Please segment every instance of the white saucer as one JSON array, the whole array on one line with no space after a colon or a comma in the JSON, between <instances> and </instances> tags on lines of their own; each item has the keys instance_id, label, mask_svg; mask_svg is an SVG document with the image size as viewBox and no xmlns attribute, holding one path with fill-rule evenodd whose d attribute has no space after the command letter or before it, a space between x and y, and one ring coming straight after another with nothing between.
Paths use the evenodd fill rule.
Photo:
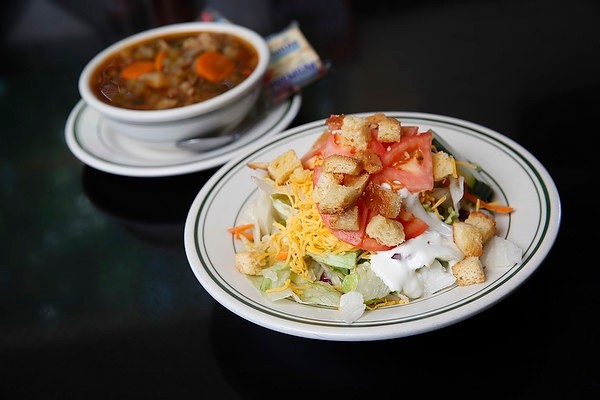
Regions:
<instances>
[{"instance_id":1,"label":"white saucer","mask_svg":"<svg viewBox=\"0 0 600 400\"><path fill-rule=\"evenodd\" d=\"M66 143L72 153L82 162L99 170L119 175L142 177L154 177L176 175L200 171L221 165L233 158L249 144L261 139L269 137L281 132L290 124L299 111L302 95L297 94L292 98L280 104L261 121L239 139L232 143L210 151L199 153L178 148L174 144L153 143L136 140L117 133L107 126L102 117L81 99L69 114L65 128Z\"/></svg>"}]
</instances>

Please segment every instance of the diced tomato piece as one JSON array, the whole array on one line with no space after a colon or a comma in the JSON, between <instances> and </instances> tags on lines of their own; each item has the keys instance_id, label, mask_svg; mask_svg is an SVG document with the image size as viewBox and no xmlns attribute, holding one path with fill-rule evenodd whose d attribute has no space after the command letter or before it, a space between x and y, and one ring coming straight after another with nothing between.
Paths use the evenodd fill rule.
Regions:
<instances>
[{"instance_id":1,"label":"diced tomato piece","mask_svg":"<svg viewBox=\"0 0 600 400\"><path fill-rule=\"evenodd\" d=\"M369 150L373 151L375 154L379 156L379 158L382 158L383 156L387 151L387 147L383 144L375 139L372 139L369 144Z\"/></svg>"},{"instance_id":2,"label":"diced tomato piece","mask_svg":"<svg viewBox=\"0 0 600 400\"><path fill-rule=\"evenodd\" d=\"M403 224L404 230L406 240L414 238L420 235L425 232L428 228L428 224L416 217L410 212L403 207L402 207L401 211L396 219Z\"/></svg>"},{"instance_id":3,"label":"diced tomato piece","mask_svg":"<svg viewBox=\"0 0 600 400\"><path fill-rule=\"evenodd\" d=\"M329 130L340 130L343 124L343 120L345 116L344 114L331 114L329 118L327 118L326 123L328 126Z\"/></svg>"},{"instance_id":4,"label":"diced tomato piece","mask_svg":"<svg viewBox=\"0 0 600 400\"><path fill-rule=\"evenodd\" d=\"M401 126L401 137L414 135L418 133L418 126Z\"/></svg>"},{"instance_id":5,"label":"diced tomato piece","mask_svg":"<svg viewBox=\"0 0 600 400\"><path fill-rule=\"evenodd\" d=\"M303 166L306 168L309 161L314 157L319 157L323 156L323 152L327 143L328 138L332 135L328 131L324 131L319 137L313 144L309 150L309 151L304 154L301 159Z\"/></svg>"},{"instance_id":6,"label":"diced tomato piece","mask_svg":"<svg viewBox=\"0 0 600 400\"><path fill-rule=\"evenodd\" d=\"M377 251L382 251L391 250L393 247L383 245L378 242L374 239L368 236L365 236L362 241L360 247L360 248L364 250L376 252Z\"/></svg>"},{"instance_id":7,"label":"diced tomato piece","mask_svg":"<svg viewBox=\"0 0 600 400\"><path fill-rule=\"evenodd\" d=\"M387 152L383 155L382 160L384 168L381 172L372 176L372 178L375 182L380 184L386 182L395 188L400 187L406 187L410 192L415 193L432 189L434 184L433 179L433 167L431 147L432 141L432 136L431 132L424 133L406 136L399 141L390 145Z\"/></svg>"}]
</instances>

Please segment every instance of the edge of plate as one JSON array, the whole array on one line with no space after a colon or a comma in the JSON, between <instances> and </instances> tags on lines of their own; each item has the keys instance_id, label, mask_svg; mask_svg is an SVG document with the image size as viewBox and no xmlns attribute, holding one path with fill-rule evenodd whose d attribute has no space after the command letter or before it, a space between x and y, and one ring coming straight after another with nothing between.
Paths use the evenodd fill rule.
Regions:
<instances>
[{"instance_id":1,"label":"edge of plate","mask_svg":"<svg viewBox=\"0 0 600 400\"><path fill-rule=\"evenodd\" d=\"M224 164L245 151L246 147L251 146L256 142L264 140L278 134L288 127L298 113L302 102L302 97L299 92L291 98L288 109L277 122L262 135L256 138L254 142L247 143L247 145L208 159L204 159L186 163L182 165L151 167L142 167L117 165L95 157L89 153L85 151L79 146L75 137L75 124L77 116L81 110L86 104L84 100L80 99L69 114L64 128L66 144L75 157L85 164L102 171L118 175L136 177L159 177L179 175L196 172L212 168Z\"/></svg>"}]
</instances>

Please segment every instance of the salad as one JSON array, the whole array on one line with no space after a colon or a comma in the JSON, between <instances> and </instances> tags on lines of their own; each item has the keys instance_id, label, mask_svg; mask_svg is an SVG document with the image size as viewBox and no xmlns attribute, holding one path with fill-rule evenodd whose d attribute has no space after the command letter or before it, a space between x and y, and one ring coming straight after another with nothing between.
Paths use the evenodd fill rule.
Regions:
<instances>
[{"instance_id":1,"label":"salad","mask_svg":"<svg viewBox=\"0 0 600 400\"><path fill-rule=\"evenodd\" d=\"M405 126L398 120L380 112L366 117L333 113L326 121L327 127L306 153L298 155L293 148L267 162L255 162L247 165L258 173L252 177L260 191L256 200L245 209L240 223L228 231L243 243L243 249L235 254L235 267L247 277L264 297L272 301L292 300L303 304L336 308L342 320L348 323L356 321L364 312L382 307L405 304L448 288L485 283L485 268L509 267L521 261L522 250L513 243L497 235L495 215L514 212L514 208L493 201L494 192L480 174L480 167L460 158L459 154L430 130L421 131L418 126Z\"/></svg>"}]
</instances>

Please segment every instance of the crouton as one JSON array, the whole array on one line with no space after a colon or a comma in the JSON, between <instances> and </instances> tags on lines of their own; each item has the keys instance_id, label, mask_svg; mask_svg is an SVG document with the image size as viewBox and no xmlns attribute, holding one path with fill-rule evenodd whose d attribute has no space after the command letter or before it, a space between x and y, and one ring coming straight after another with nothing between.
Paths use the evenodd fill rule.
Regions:
<instances>
[{"instance_id":1,"label":"crouton","mask_svg":"<svg viewBox=\"0 0 600 400\"><path fill-rule=\"evenodd\" d=\"M370 175L364 172L359 175L355 176L349 175L342 175L344 178L342 183L346 186L353 187L362 194L366 186L369 181Z\"/></svg>"},{"instance_id":2,"label":"crouton","mask_svg":"<svg viewBox=\"0 0 600 400\"><path fill-rule=\"evenodd\" d=\"M483 283L485 280L485 273L479 257L473 256L469 256L455 264L451 268L453 276L456 278L456 282L461 286L466 286L479 283Z\"/></svg>"},{"instance_id":3,"label":"crouton","mask_svg":"<svg viewBox=\"0 0 600 400\"><path fill-rule=\"evenodd\" d=\"M358 175L362 170L362 164L361 160L353 157L342 155L337 154L333 154L326 157L323 161L323 170L327 172L336 173L340 173L352 175Z\"/></svg>"},{"instance_id":4,"label":"crouton","mask_svg":"<svg viewBox=\"0 0 600 400\"><path fill-rule=\"evenodd\" d=\"M337 185L341 183L341 179L339 179L339 175L327 172L322 172L313 188L312 197L315 203L319 203L323 198L327 192L333 185Z\"/></svg>"},{"instance_id":5,"label":"crouton","mask_svg":"<svg viewBox=\"0 0 600 400\"><path fill-rule=\"evenodd\" d=\"M331 214L329 217L329 227L333 229L351 231L359 231L358 206L354 206L341 213L335 214Z\"/></svg>"},{"instance_id":6,"label":"crouton","mask_svg":"<svg viewBox=\"0 0 600 400\"><path fill-rule=\"evenodd\" d=\"M380 215L376 215L368 222L366 229L366 234L370 237L374 239L379 243L383 245L392 247L401 244L405 239L405 235L403 225L398 221L384 217Z\"/></svg>"},{"instance_id":7,"label":"crouton","mask_svg":"<svg viewBox=\"0 0 600 400\"><path fill-rule=\"evenodd\" d=\"M369 182L365 190L365 201L368 208L387 218L396 218L400 212L402 203L402 198L390 189L385 188L372 182Z\"/></svg>"},{"instance_id":8,"label":"crouton","mask_svg":"<svg viewBox=\"0 0 600 400\"><path fill-rule=\"evenodd\" d=\"M464 221L477 227L482 233L482 241L485 245L492 237L496 235L496 220L492 217L485 213L481 211L472 211L469 215Z\"/></svg>"},{"instance_id":9,"label":"crouton","mask_svg":"<svg viewBox=\"0 0 600 400\"><path fill-rule=\"evenodd\" d=\"M269 164L265 162L250 162L246 165L250 168L254 170L262 170L267 171L268 169Z\"/></svg>"},{"instance_id":10,"label":"crouton","mask_svg":"<svg viewBox=\"0 0 600 400\"><path fill-rule=\"evenodd\" d=\"M474 225L459 221L457 221L452 224L453 238L454 242L464 255L466 257L473 256L480 257L483 251L483 236L481 230Z\"/></svg>"},{"instance_id":11,"label":"crouton","mask_svg":"<svg viewBox=\"0 0 600 400\"><path fill-rule=\"evenodd\" d=\"M365 117L365 121L369 127L376 127L380 121L385 120L383 119L389 118L383 113L379 112L367 116Z\"/></svg>"},{"instance_id":12,"label":"crouton","mask_svg":"<svg viewBox=\"0 0 600 400\"><path fill-rule=\"evenodd\" d=\"M442 151L432 153L433 171L434 181L439 182L450 176L457 176L455 160L452 156Z\"/></svg>"},{"instance_id":13,"label":"crouton","mask_svg":"<svg viewBox=\"0 0 600 400\"><path fill-rule=\"evenodd\" d=\"M363 118L356 116L347 116L349 115L343 117L343 123L341 128L340 143L345 146L353 147L359 150L363 150L367 148L371 138L371 134L367 124Z\"/></svg>"},{"instance_id":14,"label":"crouton","mask_svg":"<svg viewBox=\"0 0 600 400\"><path fill-rule=\"evenodd\" d=\"M360 195L353 187L349 187L337 184L329 187L329 188L321 199L317 206L320 212L326 214L336 214L341 213L353 206Z\"/></svg>"},{"instance_id":15,"label":"crouton","mask_svg":"<svg viewBox=\"0 0 600 400\"><path fill-rule=\"evenodd\" d=\"M377 125L377 137L378 141L385 143L390 143L399 141L401 137L401 125L400 121L396 119L391 117L387 117L386 115L381 113L376 113L371 118L367 118L367 123L372 123Z\"/></svg>"},{"instance_id":16,"label":"crouton","mask_svg":"<svg viewBox=\"0 0 600 400\"><path fill-rule=\"evenodd\" d=\"M334 181L323 192L324 194L318 203L318 208L320 212L327 214L335 214L343 212L354 206L356 202L361 195L365 188L369 178L369 173L364 173L355 177L346 175L346 178L343 185ZM331 175L335 177L335 173Z\"/></svg>"},{"instance_id":17,"label":"crouton","mask_svg":"<svg viewBox=\"0 0 600 400\"><path fill-rule=\"evenodd\" d=\"M284 153L277 157L269 164L268 169L269 174L276 184L280 185L284 183L289 177L296 168L303 168L301 161L297 156L296 152L292 148Z\"/></svg>"},{"instance_id":18,"label":"crouton","mask_svg":"<svg viewBox=\"0 0 600 400\"><path fill-rule=\"evenodd\" d=\"M234 255L235 264L238 271L247 275L255 275L259 274L262 269L266 266L266 261L261 257L261 253L254 251L246 251L240 252Z\"/></svg>"},{"instance_id":19,"label":"crouton","mask_svg":"<svg viewBox=\"0 0 600 400\"><path fill-rule=\"evenodd\" d=\"M381 160L378 155L371 150L367 149L363 149L365 150L360 150L356 152L356 156L362 163L363 168L370 174L374 174L379 172L383 169L383 165Z\"/></svg>"}]
</instances>

